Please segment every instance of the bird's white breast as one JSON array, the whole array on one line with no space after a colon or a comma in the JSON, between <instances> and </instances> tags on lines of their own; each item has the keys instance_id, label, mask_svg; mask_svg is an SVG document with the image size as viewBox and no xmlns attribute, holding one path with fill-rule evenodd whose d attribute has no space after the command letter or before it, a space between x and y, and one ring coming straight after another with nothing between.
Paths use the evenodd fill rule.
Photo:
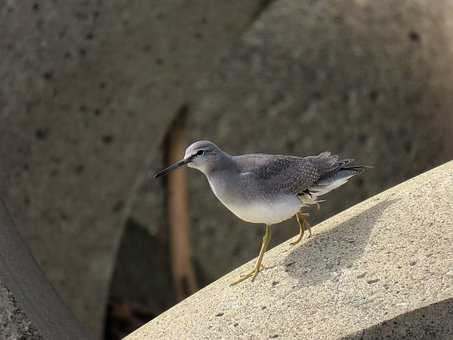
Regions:
<instances>
[{"instance_id":1,"label":"bird's white breast","mask_svg":"<svg viewBox=\"0 0 453 340\"><path fill-rule=\"evenodd\" d=\"M222 190L219 190L219 187L211 185L211 189L219 200L232 212L238 217L246 222L255 223L260 223L270 225L279 223L292 217L301 209L301 202L296 196L286 195L282 195L271 200L264 199L258 200L252 200L234 199L224 194Z\"/></svg>"},{"instance_id":2,"label":"bird's white breast","mask_svg":"<svg viewBox=\"0 0 453 340\"><path fill-rule=\"evenodd\" d=\"M220 199L226 207L242 220L252 223L261 223L269 225L276 224L286 220L292 217L300 210L301 204L297 198L293 199L289 197L282 197L281 199L270 202L266 201L244 202L241 204L236 204L229 202L224 202Z\"/></svg>"}]
</instances>

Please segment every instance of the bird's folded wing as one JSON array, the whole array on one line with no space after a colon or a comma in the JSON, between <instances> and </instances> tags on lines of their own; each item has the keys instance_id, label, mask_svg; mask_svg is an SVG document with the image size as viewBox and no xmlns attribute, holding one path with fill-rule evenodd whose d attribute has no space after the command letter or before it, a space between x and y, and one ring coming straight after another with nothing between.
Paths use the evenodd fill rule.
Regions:
<instances>
[{"instance_id":1,"label":"bird's folded wing","mask_svg":"<svg viewBox=\"0 0 453 340\"><path fill-rule=\"evenodd\" d=\"M266 182L266 186L276 189L284 190L290 193L296 194L301 193L315 183L320 177L319 166L312 159L316 157L307 157L303 158L299 157L282 155L253 154L251 155L238 156L237 159L241 172L252 173L257 182Z\"/></svg>"}]
</instances>

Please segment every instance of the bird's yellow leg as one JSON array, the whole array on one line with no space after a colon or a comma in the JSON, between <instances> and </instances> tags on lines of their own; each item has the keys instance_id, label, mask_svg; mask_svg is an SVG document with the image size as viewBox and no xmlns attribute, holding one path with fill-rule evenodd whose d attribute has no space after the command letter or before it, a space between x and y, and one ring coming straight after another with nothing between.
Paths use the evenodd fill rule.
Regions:
<instances>
[{"instance_id":1,"label":"bird's yellow leg","mask_svg":"<svg viewBox=\"0 0 453 340\"><path fill-rule=\"evenodd\" d=\"M309 222L307 217L310 215L307 213L299 213L299 214L303 221L305 227L307 227L304 229L308 229L309 234L308 237L310 238L312 235L311 226Z\"/></svg>"},{"instance_id":2,"label":"bird's yellow leg","mask_svg":"<svg viewBox=\"0 0 453 340\"><path fill-rule=\"evenodd\" d=\"M303 221L304 219L304 224L306 228L307 226L308 231L308 235L309 239L311 236L311 226L309 221L308 223L308 214L305 214L301 213L300 216L301 214Z\"/></svg>"},{"instance_id":3,"label":"bird's yellow leg","mask_svg":"<svg viewBox=\"0 0 453 340\"><path fill-rule=\"evenodd\" d=\"M300 212L296 213L296 217L298 224L300 228L300 231L296 240L294 241L289 244L293 246L299 243L302 239L304 234L305 229L304 224L305 226L305 221L302 217L302 223L301 220L299 217L299 213Z\"/></svg>"},{"instance_id":4,"label":"bird's yellow leg","mask_svg":"<svg viewBox=\"0 0 453 340\"><path fill-rule=\"evenodd\" d=\"M311 226L309 223L307 218L308 214L307 214L299 212L296 214L296 218L300 229L299 235L295 241L289 244L293 246L297 244L302 240L305 230L308 229L309 233L309 237L312 237Z\"/></svg>"},{"instance_id":5,"label":"bird's yellow leg","mask_svg":"<svg viewBox=\"0 0 453 340\"><path fill-rule=\"evenodd\" d=\"M262 260L270 242L271 236L270 229L268 225L266 225L265 233L263 238L262 243L261 249L256 263L253 270L251 272L241 275L241 277L235 281L231 283L231 286L235 285L245 280L250 277L251 277L253 282L257 275L264 267L262 264Z\"/></svg>"}]
</instances>

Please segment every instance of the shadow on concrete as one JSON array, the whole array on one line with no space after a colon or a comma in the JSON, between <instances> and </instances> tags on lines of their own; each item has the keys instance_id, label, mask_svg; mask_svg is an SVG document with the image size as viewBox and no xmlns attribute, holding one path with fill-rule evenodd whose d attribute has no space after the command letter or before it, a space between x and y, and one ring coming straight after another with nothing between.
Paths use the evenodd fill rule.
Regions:
<instances>
[{"instance_id":1,"label":"shadow on concrete","mask_svg":"<svg viewBox=\"0 0 453 340\"><path fill-rule=\"evenodd\" d=\"M391 319L343 338L344 339L358 340L387 339L453 339L453 299L448 299L437 303L403 314Z\"/></svg>"},{"instance_id":2,"label":"shadow on concrete","mask_svg":"<svg viewBox=\"0 0 453 340\"><path fill-rule=\"evenodd\" d=\"M301 286L308 286L317 285L333 277L334 273L339 271L342 268L347 268L352 267L353 263L360 259L368 242L369 237L378 219L388 207L398 201L398 199L393 199L380 202L347 221L343 222L333 229L325 233L315 234L309 239L305 239L301 245L289 250L290 252L284 260L285 271L289 274L298 278Z\"/></svg>"}]
</instances>

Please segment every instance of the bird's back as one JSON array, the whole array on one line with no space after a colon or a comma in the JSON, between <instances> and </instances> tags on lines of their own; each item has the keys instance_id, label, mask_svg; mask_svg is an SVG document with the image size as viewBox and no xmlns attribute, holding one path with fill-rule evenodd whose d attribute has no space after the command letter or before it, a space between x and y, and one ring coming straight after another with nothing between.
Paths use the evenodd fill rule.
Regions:
<instances>
[{"instance_id":1,"label":"bird's back","mask_svg":"<svg viewBox=\"0 0 453 340\"><path fill-rule=\"evenodd\" d=\"M348 167L353 160L351 159L339 160L338 155L332 155L328 152L324 152L316 156L301 157L286 155L250 154L233 157L241 173L252 177L259 184L261 181L263 187L267 187L271 188L275 191L280 191L283 193L300 194L311 188L315 187L320 183L329 182L329 178L335 181L337 175L342 171L348 171L355 174L360 171L363 167Z\"/></svg>"}]
</instances>

